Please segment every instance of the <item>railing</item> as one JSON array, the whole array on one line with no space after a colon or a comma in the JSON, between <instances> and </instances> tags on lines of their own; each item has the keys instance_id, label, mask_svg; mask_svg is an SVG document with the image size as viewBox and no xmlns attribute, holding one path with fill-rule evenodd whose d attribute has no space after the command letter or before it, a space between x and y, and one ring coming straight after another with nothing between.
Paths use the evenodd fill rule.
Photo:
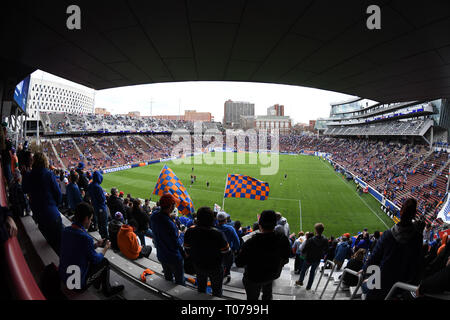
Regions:
<instances>
[{"instance_id":1,"label":"railing","mask_svg":"<svg viewBox=\"0 0 450 320\"><path fill-rule=\"evenodd\" d=\"M400 289L412 292L415 292L418 288L418 286L416 286L401 282L396 282L392 287L388 294L385 298L385 300L390 300L391 296L392 296L396 289Z\"/></svg>"},{"instance_id":2,"label":"railing","mask_svg":"<svg viewBox=\"0 0 450 320\"><path fill-rule=\"evenodd\" d=\"M7 277L13 293L14 298L20 300L46 300L39 288L32 274L24 257L20 246L16 237L11 237L4 244L5 259L8 272ZM7 204L5 188L3 176L3 169L0 163L0 205L7 208Z\"/></svg>"},{"instance_id":3,"label":"railing","mask_svg":"<svg viewBox=\"0 0 450 320\"><path fill-rule=\"evenodd\" d=\"M350 298L350 300L353 300L355 297L357 292L361 286L362 284L363 278L362 274L359 274L358 272L348 269L344 269L339 282L336 288L331 300L334 300L338 290L339 290L340 287L346 273L348 273L357 277L358 277L358 282L356 287L353 293Z\"/></svg>"},{"instance_id":4,"label":"railing","mask_svg":"<svg viewBox=\"0 0 450 320\"><path fill-rule=\"evenodd\" d=\"M318 281L317 282L316 287L314 291L315 293L317 290L319 285L324 274L326 269L325 268L326 266L331 265L332 268L325 285L320 296L319 295L319 299L321 299L324 293L333 274L335 270L335 263L329 260L326 260L324 263L322 272L321 270L320 272L321 274ZM317 268L316 271L317 273Z\"/></svg>"}]
</instances>

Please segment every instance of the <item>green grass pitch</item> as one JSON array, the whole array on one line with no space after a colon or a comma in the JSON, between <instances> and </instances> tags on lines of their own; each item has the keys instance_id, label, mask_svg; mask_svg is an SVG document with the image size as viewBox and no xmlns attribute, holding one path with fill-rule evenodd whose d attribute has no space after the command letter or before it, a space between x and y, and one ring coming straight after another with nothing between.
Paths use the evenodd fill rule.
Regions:
<instances>
[{"instance_id":1,"label":"green grass pitch","mask_svg":"<svg viewBox=\"0 0 450 320\"><path fill-rule=\"evenodd\" d=\"M269 183L270 191L269 198L265 201L237 198L225 198L225 211L230 214L233 220L240 220L243 226L252 225L257 219L257 215L268 208L281 212L283 216L287 218L291 232L299 232L301 223L303 231L313 231L314 224L318 222L324 223L326 236L339 236L346 232L355 234L366 227L372 233L376 230L383 231L391 227L393 223L380 208L380 204L369 194L359 195L356 191L356 186L352 181L348 182L339 174L335 171L329 163L317 157L283 155L279 155L279 169L277 174L260 176L260 165L249 164L249 154L244 154L246 158L245 164L236 164L237 153L234 154L234 164L227 164L225 154L219 153L215 156L224 156L223 164L196 164L194 158L198 161L202 156L186 158L191 163L177 164L171 161L128 170L105 174L102 186L108 193L112 187L116 187L126 194L130 193L133 197L146 198L152 197L152 201L156 201L160 198L152 194L157 180L164 165L170 167L181 180L190 195L196 209L205 206L213 207L215 203L222 206L226 174L231 173L248 175ZM198 176L196 182L190 187L190 174ZM210 181L210 187L206 188L206 181ZM287 180L283 177L287 173Z\"/></svg>"}]
</instances>

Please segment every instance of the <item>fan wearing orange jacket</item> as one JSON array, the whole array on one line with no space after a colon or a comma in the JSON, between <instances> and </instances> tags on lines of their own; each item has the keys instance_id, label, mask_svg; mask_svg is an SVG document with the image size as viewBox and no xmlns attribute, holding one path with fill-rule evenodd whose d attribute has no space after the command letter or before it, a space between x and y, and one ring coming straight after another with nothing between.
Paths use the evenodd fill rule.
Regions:
<instances>
[{"instance_id":1,"label":"fan wearing orange jacket","mask_svg":"<svg viewBox=\"0 0 450 320\"><path fill-rule=\"evenodd\" d=\"M121 253L129 259L133 260L144 257L148 258L152 251L152 247L144 245L142 247L135 233L137 229L137 222L134 220L130 220L127 225L123 224L117 235L117 243Z\"/></svg>"}]
</instances>

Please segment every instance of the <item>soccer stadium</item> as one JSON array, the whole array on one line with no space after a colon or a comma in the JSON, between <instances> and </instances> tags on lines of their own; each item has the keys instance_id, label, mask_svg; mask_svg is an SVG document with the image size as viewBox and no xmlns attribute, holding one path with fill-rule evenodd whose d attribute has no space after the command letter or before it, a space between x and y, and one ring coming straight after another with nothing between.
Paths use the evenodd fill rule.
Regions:
<instances>
[{"instance_id":1,"label":"soccer stadium","mask_svg":"<svg viewBox=\"0 0 450 320\"><path fill-rule=\"evenodd\" d=\"M448 82L450 57L450 6L446 1L422 2L405 7L398 1L350 1L345 5L320 1L289 2L285 1L157 1L153 2L119 1L113 3L50 1L39 7L31 1L4 4L1 42L15 48L0 54L1 140L0 222L1 258L0 298L4 300L186 300L228 302L263 300L450 300L449 210L450 138L450 87ZM185 115L144 115L149 106L142 104L140 111L115 114L98 105L98 94L104 90L139 85L187 81L235 81L309 87L347 94L351 99L329 102L328 115L311 120L309 126L296 124L284 105L264 106L268 113L260 116L251 102L224 100L219 120L208 112L185 109ZM33 76L37 69L68 80L64 83ZM383 19L377 22L378 9Z\"/></svg>"}]
</instances>

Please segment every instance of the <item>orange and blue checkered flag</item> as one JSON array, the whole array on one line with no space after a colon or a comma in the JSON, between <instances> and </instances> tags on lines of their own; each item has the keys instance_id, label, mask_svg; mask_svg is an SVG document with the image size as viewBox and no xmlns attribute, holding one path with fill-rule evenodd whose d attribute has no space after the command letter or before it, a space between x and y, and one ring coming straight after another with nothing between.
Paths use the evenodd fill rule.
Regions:
<instances>
[{"instance_id":1,"label":"orange and blue checkered flag","mask_svg":"<svg viewBox=\"0 0 450 320\"><path fill-rule=\"evenodd\" d=\"M259 200L265 200L268 198L270 189L268 183L256 179L249 176L237 174L227 174L227 182L224 195L224 198L232 197L239 198L245 198Z\"/></svg>"},{"instance_id":2,"label":"orange and blue checkered flag","mask_svg":"<svg viewBox=\"0 0 450 320\"><path fill-rule=\"evenodd\" d=\"M195 211L193 203L187 191L180 180L171 169L166 166L165 165L161 172L153 192L153 194L160 196L164 194L168 193L172 194L177 202L177 207L179 211L184 215L190 217Z\"/></svg>"}]
</instances>

